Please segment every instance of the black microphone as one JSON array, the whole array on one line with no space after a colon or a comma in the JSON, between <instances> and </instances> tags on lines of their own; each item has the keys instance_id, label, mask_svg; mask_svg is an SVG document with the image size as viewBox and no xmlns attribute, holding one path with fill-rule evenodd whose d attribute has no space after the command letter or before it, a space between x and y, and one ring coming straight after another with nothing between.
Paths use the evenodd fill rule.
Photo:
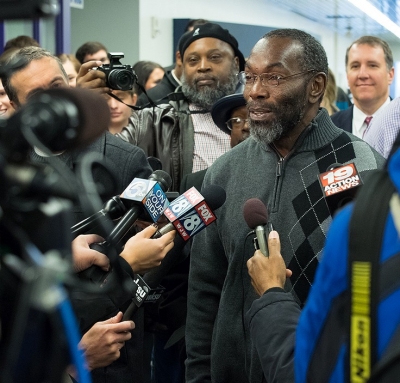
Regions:
<instances>
[{"instance_id":1,"label":"black microphone","mask_svg":"<svg viewBox=\"0 0 400 383\"><path fill-rule=\"evenodd\" d=\"M101 210L71 227L71 231L74 236L79 236L77 235L83 234L95 228L100 225L102 221L109 220L115 220L119 219L126 213L128 209L126 205L131 206L131 203L129 199L124 203L124 199L121 199L120 195L116 195L105 202ZM132 183L138 183L134 179L131 184L130 183L127 189L131 188ZM164 190L168 200L170 200L169 195L170 193ZM148 161L149 159L155 157L148 157ZM106 234L100 233L96 233L99 234L104 235ZM158 173L153 172L152 175ZM160 169L152 169L155 170L162 170Z\"/></svg>"},{"instance_id":2,"label":"black microphone","mask_svg":"<svg viewBox=\"0 0 400 383\"><path fill-rule=\"evenodd\" d=\"M162 170L162 163L160 159L156 157L150 156L146 158L147 159L153 171L158 170Z\"/></svg>"},{"instance_id":3,"label":"black microphone","mask_svg":"<svg viewBox=\"0 0 400 383\"><path fill-rule=\"evenodd\" d=\"M255 247L261 251L265 256L269 256L267 239L264 227L268 222L268 215L267 208L261 200L256 198L253 198L246 201L243 208L243 212L244 218L246 222L250 229L254 230L256 236Z\"/></svg>"},{"instance_id":4,"label":"black microphone","mask_svg":"<svg viewBox=\"0 0 400 383\"><path fill-rule=\"evenodd\" d=\"M163 228L159 230L153 238L157 238L170 231L175 230L181 235L175 239L174 248L169 252L162 261L161 265L145 274L143 278L137 277L135 281L138 285L138 290L136 295L128 308L124 313L123 320L129 320L146 298L150 290L155 290L174 265L175 265L182 259L182 250L189 238L191 238L200 231L216 220L216 218L212 210L216 210L223 205L226 199L226 193L224 189L217 185L208 185L202 191L203 196L193 187L184 193L170 204L169 208L173 209L175 201L175 206L180 206L179 213L179 218L168 224ZM190 231L186 229L184 234L177 226L181 225L185 228L185 221L194 223L194 217L199 217L203 224L199 224L196 228L191 223ZM187 206L184 202L185 200L190 201ZM206 212L204 205L208 207ZM210 214L213 218L211 220Z\"/></svg>"},{"instance_id":5,"label":"black microphone","mask_svg":"<svg viewBox=\"0 0 400 383\"><path fill-rule=\"evenodd\" d=\"M347 203L353 200L355 197L359 187L363 184L358 172L354 163L350 163L345 165L335 163L328 167L327 171L319 175L319 179L326 203L329 209L331 216L333 216L336 211Z\"/></svg>"},{"instance_id":6,"label":"black microphone","mask_svg":"<svg viewBox=\"0 0 400 383\"><path fill-rule=\"evenodd\" d=\"M105 98L92 91L78 88L58 88L56 89L49 89L32 96L27 103L8 119L0 121L0 141L4 144L2 149L6 158L12 161L20 162L25 160L30 148L34 145L43 145L53 152L59 152L70 149L74 149L85 146L101 135L107 130L110 118L110 113Z\"/></svg>"},{"instance_id":7,"label":"black microphone","mask_svg":"<svg viewBox=\"0 0 400 383\"><path fill-rule=\"evenodd\" d=\"M71 227L71 231L74 237L86 233L90 230L94 229L102 223L102 221L115 220L119 219L126 213L127 209L125 205L122 201L119 195L118 195L111 198L103 204L103 206L101 210Z\"/></svg>"},{"instance_id":8,"label":"black microphone","mask_svg":"<svg viewBox=\"0 0 400 383\"><path fill-rule=\"evenodd\" d=\"M127 211L114 228L104 242L90 245L91 248L107 255L110 247L117 250L118 254L122 251L122 247L119 243L132 227L135 222L142 213L144 219L150 219L156 222L160 217L169 204L168 200L164 193L172 184L172 180L168 173L161 170L157 170L151 174L147 180L135 178L120 196L121 200L127 208ZM81 278L88 279L97 284L104 284L112 271L106 272L97 266L94 265L78 274Z\"/></svg>"}]
</instances>

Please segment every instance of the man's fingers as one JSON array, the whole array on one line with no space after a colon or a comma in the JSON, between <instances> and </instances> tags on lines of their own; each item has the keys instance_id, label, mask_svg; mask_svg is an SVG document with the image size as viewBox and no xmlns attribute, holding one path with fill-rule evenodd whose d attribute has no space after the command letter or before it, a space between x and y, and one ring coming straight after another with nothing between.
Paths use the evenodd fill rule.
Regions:
<instances>
[{"instance_id":1,"label":"man's fingers","mask_svg":"<svg viewBox=\"0 0 400 383\"><path fill-rule=\"evenodd\" d=\"M95 243L99 243L104 241L104 238L99 235L95 234L86 234L87 242L89 244Z\"/></svg>"},{"instance_id":2,"label":"man's fingers","mask_svg":"<svg viewBox=\"0 0 400 383\"><path fill-rule=\"evenodd\" d=\"M116 315L102 322L105 323L117 323L121 322L121 321L123 317L123 314L120 310Z\"/></svg>"},{"instance_id":3,"label":"man's fingers","mask_svg":"<svg viewBox=\"0 0 400 383\"><path fill-rule=\"evenodd\" d=\"M100 61L89 61L81 65L78 75L83 75L87 73L94 68L102 65L102 62Z\"/></svg>"},{"instance_id":4,"label":"man's fingers","mask_svg":"<svg viewBox=\"0 0 400 383\"><path fill-rule=\"evenodd\" d=\"M281 247L280 244L280 240L279 235L277 231L274 230L270 232L268 238L268 246L270 254L271 256L271 253L276 254L280 254Z\"/></svg>"},{"instance_id":5,"label":"man's fingers","mask_svg":"<svg viewBox=\"0 0 400 383\"><path fill-rule=\"evenodd\" d=\"M95 255L97 256L93 259L93 265L96 265L102 268L103 270L108 271L110 267L110 263L109 259L106 255L99 252Z\"/></svg>"}]
</instances>

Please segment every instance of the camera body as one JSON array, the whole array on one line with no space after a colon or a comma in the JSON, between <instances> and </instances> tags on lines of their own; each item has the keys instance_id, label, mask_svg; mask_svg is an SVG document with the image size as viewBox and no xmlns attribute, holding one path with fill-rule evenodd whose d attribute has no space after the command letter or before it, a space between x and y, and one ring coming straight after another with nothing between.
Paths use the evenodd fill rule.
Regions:
<instances>
[{"instance_id":1,"label":"camera body","mask_svg":"<svg viewBox=\"0 0 400 383\"><path fill-rule=\"evenodd\" d=\"M108 56L110 60L110 64L104 64L100 67L96 68L106 74L106 86L112 89L125 91L132 90L134 85L137 81L137 77L135 73L130 65L125 65L121 64L120 59L124 57L124 54L120 52L115 53L109 52Z\"/></svg>"}]
</instances>

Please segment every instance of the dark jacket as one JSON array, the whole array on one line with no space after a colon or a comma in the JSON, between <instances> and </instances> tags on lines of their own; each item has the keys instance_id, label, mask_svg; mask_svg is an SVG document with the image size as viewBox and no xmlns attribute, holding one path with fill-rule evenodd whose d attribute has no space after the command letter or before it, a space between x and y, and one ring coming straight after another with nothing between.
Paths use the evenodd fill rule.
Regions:
<instances>
[{"instance_id":1,"label":"dark jacket","mask_svg":"<svg viewBox=\"0 0 400 383\"><path fill-rule=\"evenodd\" d=\"M93 176L95 183L105 184L105 188L109 190L117 189L111 195L120 194L134 178L147 178L152 173L143 150L135 146L125 142L111 134L107 132L83 150L66 152L58 156L71 170L76 170L79 162L83 155L92 152L97 154L104 155L105 163L109 165L116 183L101 169L95 169ZM138 310L133 319L136 326L132 333L132 337L121 350L120 358L107 367L92 370L92 378L94 383L118 382L125 383L132 382L139 383L144 382L143 371L143 312ZM76 286L71 293L71 298L82 333L87 331L95 322L107 319L115 315L120 310L126 308L131 298L130 293L122 293L116 287L113 294L93 296L92 292L88 293ZM75 204L74 211L76 221L81 220L85 217L80 206ZM51 163L52 159L39 156L33 152L32 157L33 161L44 163ZM131 272L128 265L119 257L123 266L127 272Z\"/></svg>"},{"instance_id":2,"label":"dark jacket","mask_svg":"<svg viewBox=\"0 0 400 383\"><path fill-rule=\"evenodd\" d=\"M265 379L269 383L294 383L294 356L295 334L296 329L301 310L299 305L295 301L292 295L279 288L272 288L262 296L254 301L250 309L246 314L246 321L249 326L251 338L259 356Z\"/></svg>"},{"instance_id":3,"label":"dark jacket","mask_svg":"<svg viewBox=\"0 0 400 383\"><path fill-rule=\"evenodd\" d=\"M185 175L182 181L180 189L181 189L181 193L185 192L185 191L194 186L198 191L201 191L202 184L204 179L204 177L207 171L207 169L205 169L200 171L193 173Z\"/></svg>"},{"instance_id":4,"label":"dark jacket","mask_svg":"<svg viewBox=\"0 0 400 383\"><path fill-rule=\"evenodd\" d=\"M131 118L135 127L129 126L125 128L117 135L126 141L138 146L144 150L147 156L152 156L160 159L163 167L163 170L170 174L173 181L171 191L179 191L181 181L184 175L192 172L193 164L194 140L194 130L191 116L190 116L188 103L177 89L175 94L178 98L181 96L179 101L172 101L168 104L163 104L156 108L147 108L134 112Z\"/></svg>"},{"instance_id":5,"label":"dark jacket","mask_svg":"<svg viewBox=\"0 0 400 383\"><path fill-rule=\"evenodd\" d=\"M354 107L353 105L347 109L338 112L332 115L331 118L332 122L338 127L348 132L352 133L352 127L353 111Z\"/></svg>"}]
</instances>

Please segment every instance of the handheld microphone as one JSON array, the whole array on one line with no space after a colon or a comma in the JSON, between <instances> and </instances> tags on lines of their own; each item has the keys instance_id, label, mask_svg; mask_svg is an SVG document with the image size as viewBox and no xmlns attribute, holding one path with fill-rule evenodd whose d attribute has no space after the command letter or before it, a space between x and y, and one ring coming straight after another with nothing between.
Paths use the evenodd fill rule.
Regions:
<instances>
[{"instance_id":1,"label":"handheld microphone","mask_svg":"<svg viewBox=\"0 0 400 383\"><path fill-rule=\"evenodd\" d=\"M32 145L43 145L53 152L59 152L70 149L74 149L85 146L101 135L107 130L110 117L109 109L104 98L92 91L78 88L59 88L46 90L31 97L27 104L23 106L7 120L0 120L0 141L6 143L4 147L5 157L12 161L18 162L25 161L28 152Z\"/></svg>"},{"instance_id":2,"label":"handheld microphone","mask_svg":"<svg viewBox=\"0 0 400 383\"><path fill-rule=\"evenodd\" d=\"M341 208L347 203L354 199L359 187L363 184L354 163L350 163L346 165L338 164L333 164L329 166L326 172L319 175L320 184L328 207L331 215L333 216L337 209Z\"/></svg>"},{"instance_id":3,"label":"handheld microphone","mask_svg":"<svg viewBox=\"0 0 400 383\"><path fill-rule=\"evenodd\" d=\"M268 215L267 208L261 200L256 198L253 198L246 201L243 208L243 212L244 218L246 222L250 229L254 230L256 236L254 244L256 249L258 249L262 252L264 256L269 256L267 239L264 227L268 222Z\"/></svg>"},{"instance_id":4,"label":"handheld microphone","mask_svg":"<svg viewBox=\"0 0 400 383\"><path fill-rule=\"evenodd\" d=\"M223 205L227 196L224 189L217 185L209 185L202 191L203 195L200 194L194 186L170 203L169 207L165 210L164 214L170 222L155 233L151 238L158 238L172 230L176 230L182 238L186 241L216 220L213 211Z\"/></svg>"},{"instance_id":5,"label":"handheld microphone","mask_svg":"<svg viewBox=\"0 0 400 383\"><path fill-rule=\"evenodd\" d=\"M102 220L116 220L121 218L128 210L126 205L130 205L130 202L124 203L119 194L105 202L102 209L98 212L85 219L71 227L71 231L74 237L87 232L94 229L101 224ZM180 195L175 192L164 192L167 197L168 201L170 201L178 197ZM162 170L160 169L152 169L155 170ZM96 233L98 234L105 235L101 233ZM129 188L131 184L127 187Z\"/></svg>"},{"instance_id":6,"label":"handheld microphone","mask_svg":"<svg viewBox=\"0 0 400 383\"><path fill-rule=\"evenodd\" d=\"M104 220L115 220L120 218L127 212L127 208L121 200L119 195L113 197L103 204L103 206L101 210L71 227L71 231L74 237L87 232L97 227Z\"/></svg>"},{"instance_id":7,"label":"handheld microphone","mask_svg":"<svg viewBox=\"0 0 400 383\"><path fill-rule=\"evenodd\" d=\"M107 255L108 250L110 246L117 247L118 254L122 251L122 247L118 244L131 228L140 215L144 213L144 219L150 219L156 222L160 217L169 204L168 200L164 193L172 184L172 180L168 173L161 170L157 170L151 174L147 180L135 178L120 196L121 200L127 208L127 211L117 224L104 242L90 245L91 248ZM87 269L79 273L80 277L88 279L97 284L102 284L106 281L107 277L112 271L106 272L97 266L92 266Z\"/></svg>"},{"instance_id":8,"label":"handheld microphone","mask_svg":"<svg viewBox=\"0 0 400 383\"><path fill-rule=\"evenodd\" d=\"M138 292L125 312L122 320L128 320L136 312L151 290L155 290L174 265L180 260L182 249L188 239L191 238L211 223L217 220L212 210L216 210L223 205L226 199L226 193L224 189L217 185L208 185L202 191L203 197L194 187L182 194L183 198L179 197L171 203L169 207L172 213L174 206L179 206L174 215L175 219L157 232L152 238L157 238L166 233L173 230L177 230L180 235L175 241L175 246L166 256L162 261L161 265L153 270L145 274L143 278L138 277L135 281L138 285ZM195 221L201 220L203 224L199 223L197 227L193 224L193 231L186 228L183 233L178 226L180 225L184 227L189 225L192 228L193 217L198 217ZM206 214L205 211L204 205L208 207ZM179 202L175 203L179 198Z\"/></svg>"}]
</instances>

